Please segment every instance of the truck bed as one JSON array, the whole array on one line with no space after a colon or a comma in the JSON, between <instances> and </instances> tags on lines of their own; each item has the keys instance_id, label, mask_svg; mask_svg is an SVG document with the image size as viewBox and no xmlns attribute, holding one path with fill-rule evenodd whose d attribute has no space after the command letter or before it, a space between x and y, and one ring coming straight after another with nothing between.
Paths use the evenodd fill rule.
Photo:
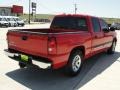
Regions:
<instances>
[{"instance_id":1,"label":"truck bed","mask_svg":"<svg viewBox=\"0 0 120 90\"><path fill-rule=\"evenodd\" d=\"M9 42L8 41L9 48L17 50L25 53L32 54L39 56L45 56L49 53L47 51L47 47L48 35L44 33L48 33L49 31L49 29L21 29L19 30L10 30L7 35L8 35L8 38L7 38Z\"/></svg>"}]
</instances>

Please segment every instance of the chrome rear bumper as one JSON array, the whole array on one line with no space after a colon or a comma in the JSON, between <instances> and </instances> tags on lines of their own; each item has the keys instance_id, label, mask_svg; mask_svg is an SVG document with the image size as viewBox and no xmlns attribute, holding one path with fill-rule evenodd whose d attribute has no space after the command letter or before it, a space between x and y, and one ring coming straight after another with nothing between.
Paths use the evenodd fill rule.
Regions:
<instances>
[{"instance_id":1,"label":"chrome rear bumper","mask_svg":"<svg viewBox=\"0 0 120 90\"><path fill-rule=\"evenodd\" d=\"M45 62L41 62L41 61L36 60L31 57L31 61L33 62L30 64L39 66L40 68L42 68L42 69L48 69L51 68L52 65L51 63L45 63ZM19 57L21 55L20 53L13 53L9 51L7 49L6 50L4 50L5 53L8 57L13 58L14 60L19 61L15 59L15 57ZM24 63L24 62L19 60L20 62L23 62ZM25 63L27 63L25 62ZM29 64L29 63L28 64Z\"/></svg>"}]
</instances>

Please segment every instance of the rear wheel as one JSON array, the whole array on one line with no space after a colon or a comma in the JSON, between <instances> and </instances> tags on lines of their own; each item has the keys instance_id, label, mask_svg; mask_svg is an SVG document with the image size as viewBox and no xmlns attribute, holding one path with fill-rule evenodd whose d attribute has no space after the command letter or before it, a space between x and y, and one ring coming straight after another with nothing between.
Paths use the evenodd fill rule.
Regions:
<instances>
[{"instance_id":1,"label":"rear wheel","mask_svg":"<svg viewBox=\"0 0 120 90\"><path fill-rule=\"evenodd\" d=\"M82 64L82 52L79 50L75 50L77 51L72 52L72 54L71 54L67 65L65 70L66 70L67 75L71 76L75 76L80 72Z\"/></svg>"},{"instance_id":2,"label":"rear wheel","mask_svg":"<svg viewBox=\"0 0 120 90\"><path fill-rule=\"evenodd\" d=\"M25 68L26 66L26 64L19 62L20 69L21 68Z\"/></svg>"},{"instance_id":3,"label":"rear wheel","mask_svg":"<svg viewBox=\"0 0 120 90\"><path fill-rule=\"evenodd\" d=\"M115 52L116 43L117 42L113 41L112 46L108 49L107 53L110 54L114 54Z\"/></svg>"}]
</instances>

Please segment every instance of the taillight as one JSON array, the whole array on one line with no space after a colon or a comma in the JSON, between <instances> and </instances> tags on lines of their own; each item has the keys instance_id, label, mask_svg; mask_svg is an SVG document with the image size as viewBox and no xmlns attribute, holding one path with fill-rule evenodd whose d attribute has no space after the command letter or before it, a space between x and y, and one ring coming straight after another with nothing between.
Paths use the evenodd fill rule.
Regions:
<instances>
[{"instance_id":1,"label":"taillight","mask_svg":"<svg viewBox=\"0 0 120 90\"><path fill-rule=\"evenodd\" d=\"M57 53L57 47L56 38L54 37L49 37L48 42L48 54L52 54L52 55Z\"/></svg>"}]
</instances>

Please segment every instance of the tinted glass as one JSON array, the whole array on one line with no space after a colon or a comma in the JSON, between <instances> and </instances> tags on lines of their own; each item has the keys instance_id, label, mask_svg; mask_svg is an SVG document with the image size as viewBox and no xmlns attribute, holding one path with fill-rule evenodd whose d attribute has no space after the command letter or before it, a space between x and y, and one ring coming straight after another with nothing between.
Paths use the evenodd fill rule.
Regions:
<instances>
[{"instance_id":1,"label":"tinted glass","mask_svg":"<svg viewBox=\"0 0 120 90\"><path fill-rule=\"evenodd\" d=\"M80 30L84 31L82 30L87 30L87 23L85 18L75 17L58 17L54 18L54 19L51 25L51 28L57 28L70 29Z\"/></svg>"},{"instance_id":2,"label":"tinted glass","mask_svg":"<svg viewBox=\"0 0 120 90\"><path fill-rule=\"evenodd\" d=\"M53 28L58 28L69 29L74 28L75 24L73 23L75 23L73 19L74 18L68 17L58 17L54 18L54 19L51 26ZM72 26L72 24L73 24L73 25Z\"/></svg>"},{"instance_id":3,"label":"tinted glass","mask_svg":"<svg viewBox=\"0 0 120 90\"><path fill-rule=\"evenodd\" d=\"M78 29L86 31L88 30L87 22L85 18L76 18L76 29Z\"/></svg>"},{"instance_id":4,"label":"tinted glass","mask_svg":"<svg viewBox=\"0 0 120 90\"><path fill-rule=\"evenodd\" d=\"M108 24L103 20L101 18L100 22L101 28L102 30L106 28L108 28Z\"/></svg>"},{"instance_id":5,"label":"tinted glass","mask_svg":"<svg viewBox=\"0 0 120 90\"><path fill-rule=\"evenodd\" d=\"M21 21L21 19L20 18L16 18L17 21Z\"/></svg>"},{"instance_id":6,"label":"tinted glass","mask_svg":"<svg viewBox=\"0 0 120 90\"><path fill-rule=\"evenodd\" d=\"M14 19L12 18L10 18L10 21L14 21Z\"/></svg>"},{"instance_id":7,"label":"tinted glass","mask_svg":"<svg viewBox=\"0 0 120 90\"><path fill-rule=\"evenodd\" d=\"M10 21L10 18L7 18L8 21Z\"/></svg>"},{"instance_id":8,"label":"tinted glass","mask_svg":"<svg viewBox=\"0 0 120 90\"><path fill-rule=\"evenodd\" d=\"M92 18L92 23L94 32L100 32L100 28L99 19L95 18Z\"/></svg>"},{"instance_id":9,"label":"tinted glass","mask_svg":"<svg viewBox=\"0 0 120 90\"><path fill-rule=\"evenodd\" d=\"M16 21L22 21L18 18L12 18Z\"/></svg>"},{"instance_id":10,"label":"tinted glass","mask_svg":"<svg viewBox=\"0 0 120 90\"><path fill-rule=\"evenodd\" d=\"M5 19L4 18L0 18L0 21L5 21Z\"/></svg>"}]
</instances>

